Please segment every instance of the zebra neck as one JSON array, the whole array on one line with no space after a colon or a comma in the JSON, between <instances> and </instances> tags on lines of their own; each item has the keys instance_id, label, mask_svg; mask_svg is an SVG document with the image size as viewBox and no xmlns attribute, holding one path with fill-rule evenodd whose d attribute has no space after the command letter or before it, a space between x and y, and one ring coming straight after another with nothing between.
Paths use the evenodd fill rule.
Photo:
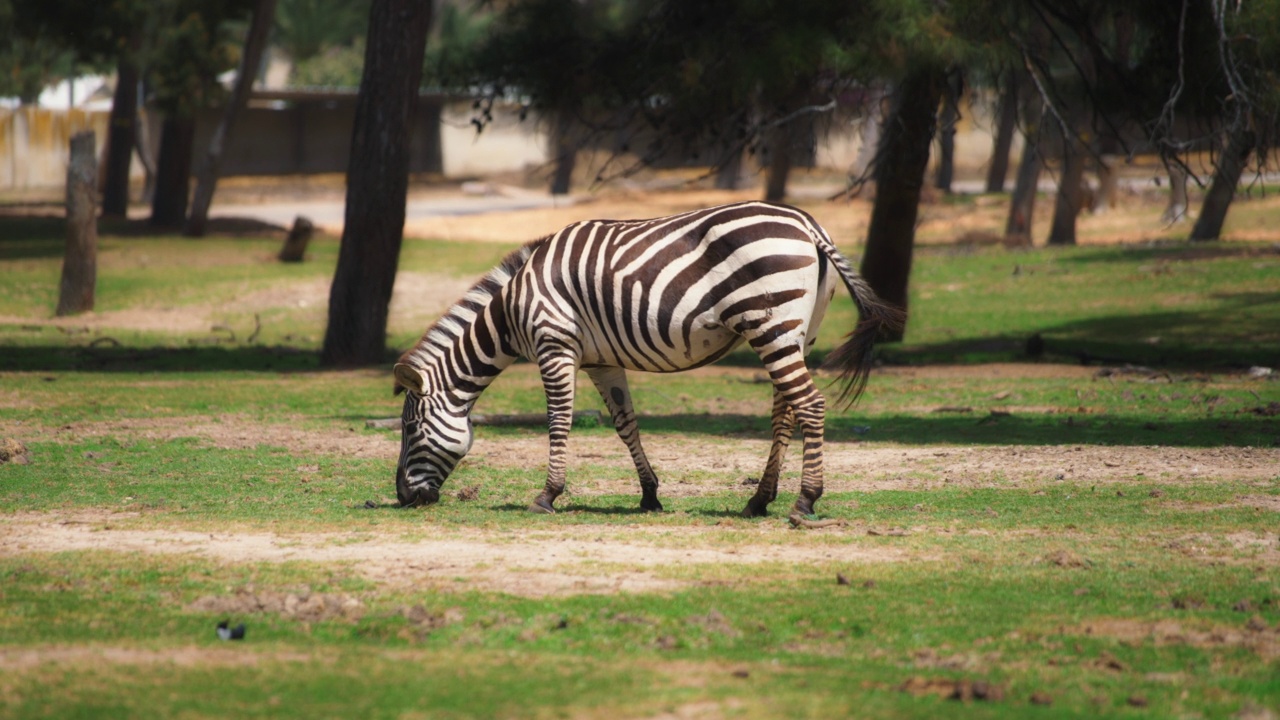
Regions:
<instances>
[{"instance_id":1,"label":"zebra neck","mask_svg":"<svg viewBox=\"0 0 1280 720\"><path fill-rule=\"evenodd\" d=\"M432 389L448 392L456 402L470 406L497 376L516 359L516 353L510 340L509 326L504 307L503 292L515 271L528 260L534 242L510 254L473 287L438 320L429 328L415 347L405 353L401 361L411 363L425 370Z\"/></svg>"}]
</instances>

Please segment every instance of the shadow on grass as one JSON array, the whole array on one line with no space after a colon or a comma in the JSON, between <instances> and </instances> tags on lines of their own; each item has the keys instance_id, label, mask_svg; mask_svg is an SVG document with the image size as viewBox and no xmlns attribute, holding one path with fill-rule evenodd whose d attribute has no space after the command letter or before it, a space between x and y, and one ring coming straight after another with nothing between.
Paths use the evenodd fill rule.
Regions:
<instances>
[{"instance_id":1,"label":"shadow on grass","mask_svg":"<svg viewBox=\"0 0 1280 720\"><path fill-rule=\"evenodd\" d=\"M1239 369L1257 365L1274 365L1280 351L1280 292L1219 293L1212 296L1220 305L1202 310L1119 314L1044 325L1020 335L1004 334L957 339L934 343L881 346L878 350L886 363L913 365L1024 361L1033 360L1079 363L1085 365L1133 365L1188 370Z\"/></svg>"},{"instance_id":2,"label":"shadow on grass","mask_svg":"<svg viewBox=\"0 0 1280 720\"><path fill-rule=\"evenodd\" d=\"M1068 445L1079 444L1124 446L1216 447L1223 446L1271 447L1280 445L1280 418L1256 414L1214 417L1153 420L1148 416L1098 415L991 415L985 412L948 415L897 415L866 417L828 417L825 436L828 443L875 441L917 445L951 444L1010 445ZM703 435L768 440L771 434L769 417L737 414L677 414L639 417L640 432L658 432L685 435Z\"/></svg>"},{"instance_id":3,"label":"shadow on grass","mask_svg":"<svg viewBox=\"0 0 1280 720\"><path fill-rule=\"evenodd\" d=\"M5 359L4 369L10 371L28 371L145 372L279 371L292 372L320 370L318 351L281 346L240 346L226 347L210 346L141 348L124 346L113 346L99 338L99 345L55 346L0 346ZM388 354L387 367L394 361L394 355Z\"/></svg>"},{"instance_id":4,"label":"shadow on grass","mask_svg":"<svg viewBox=\"0 0 1280 720\"><path fill-rule=\"evenodd\" d=\"M65 251L66 220L61 214L61 204L29 215L0 216L0 260L61 258ZM215 217L209 219L205 237L276 238L286 228L251 218ZM153 226L145 219L124 220L120 219L106 220L100 219L98 225L99 239L122 238L135 239L153 237L171 239L181 234L181 228L169 228Z\"/></svg>"}]
</instances>

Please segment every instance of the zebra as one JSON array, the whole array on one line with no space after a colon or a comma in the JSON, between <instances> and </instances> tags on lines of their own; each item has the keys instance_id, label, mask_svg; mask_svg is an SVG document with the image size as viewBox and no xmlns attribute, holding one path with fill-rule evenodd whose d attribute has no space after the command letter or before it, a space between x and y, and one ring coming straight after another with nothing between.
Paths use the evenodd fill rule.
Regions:
<instances>
[{"instance_id":1,"label":"zebra","mask_svg":"<svg viewBox=\"0 0 1280 720\"><path fill-rule=\"evenodd\" d=\"M742 516L763 516L774 499L786 449L797 424L804 438L801 489L791 514L810 515L823 490L823 445L825 402L804 361L839 281L844 284L859 310L860 322L823 365L838 372L843 385L838 402L851 404L865 388L874 340L883 329L901 328L906 314L880 299L838 251L829 236L809 214L791 206L761 202L742 202L646 220L592 220L575 223L513 251L468 291L393 366L397 394L403 391L402 440L396 478L397 496L403 507L438 502L442 485L473 443L472 408L488 385L520 356L538 364L547 400L549 454L545 486L528 510L550 514L566 483L566 444L571 428L577 371L584 370L602 397L639 476L642 510L662 511L656 475L642 447L626 371L679 372L715 362L745 341L761 360L773 385L772 444L764 472Z\"/></svg>"}]
</instances>

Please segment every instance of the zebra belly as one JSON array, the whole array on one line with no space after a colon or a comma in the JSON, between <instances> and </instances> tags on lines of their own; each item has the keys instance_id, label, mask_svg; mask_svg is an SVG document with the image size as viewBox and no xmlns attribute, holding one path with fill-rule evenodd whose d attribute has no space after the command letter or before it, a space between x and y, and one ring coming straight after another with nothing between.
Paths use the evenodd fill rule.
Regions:
<instances>
[{"instance_id":1,"label":"zebra belly","mask_svg":"<svg viewBox=\"0 0 1280 720\"><path fill-rule=\"evenodd\" d=\"M684 348L650 347L644 349L643 354L632 348L632 352L607 351L589 338L583 343L584 349L581 367L607 366L647 372L680 372L712 363L723 357L741 344L744 338L716 321L713 313L708 313L695 319L690 330L689 341ZM605 348L612 348L615 344L603 344Z\"/></svg>"}]
</instances>

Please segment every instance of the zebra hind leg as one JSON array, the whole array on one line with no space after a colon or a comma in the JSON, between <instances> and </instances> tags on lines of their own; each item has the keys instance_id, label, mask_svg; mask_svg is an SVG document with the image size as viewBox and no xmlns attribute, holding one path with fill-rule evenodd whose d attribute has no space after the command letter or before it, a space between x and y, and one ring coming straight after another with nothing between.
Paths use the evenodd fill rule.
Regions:
<instances>
[{"instance_id":1,"label":"zebra hind leg","mask_svg":"<svg viewBox=\"0 0 1280 720\"><path fill-rule=\"evenodd\" d=\"M813 381L804 360L802 344L779 347L777 343L759 342L752 338L752 345L761 356L775 389L775 432L778 426L779 404L783 403L789 408L802 432L804 440L801 490L791 514L811 515L815 504L823 493L823 452L825 412L825 400ZM748 504L742 515L763 514L763 509L776 493L776 478L772 479L773 489L767 488L764 476L756 495ZM777 436L773 448L781 453L785 448L780 448ZM774 452L771 450L770 461L772 466Z\"/></svg>"},{"instance_id":2,"label":"zebra hind leg","mask_svg":"<svg viewBox=\"0 0 1280 720\"><path fill-rule=\"evenodd\" d=\"M601 367L588 369L587 373L604 400L610 412L617 434L627 447L635 465L642 491L640 506L645 511L662 511L663 507L657 496L659 481L649 462L643 449L625 372L622 368Z\"/></svg>"},{"instance_id":3,"label":"zebra hind leg","mask_svg":"<svg viewBox=\"0 0 1280 720\"><path fill-rule=\"evenodd\" d=\"M761 517L767 515L767 507L776 498L778 481L795 424L795 413L786 402L781 393L775 391L772 418L773 441L764 472L757 486L756 493L749 501L742 513L742 517Z\"/></svg>"}]
</instances>

